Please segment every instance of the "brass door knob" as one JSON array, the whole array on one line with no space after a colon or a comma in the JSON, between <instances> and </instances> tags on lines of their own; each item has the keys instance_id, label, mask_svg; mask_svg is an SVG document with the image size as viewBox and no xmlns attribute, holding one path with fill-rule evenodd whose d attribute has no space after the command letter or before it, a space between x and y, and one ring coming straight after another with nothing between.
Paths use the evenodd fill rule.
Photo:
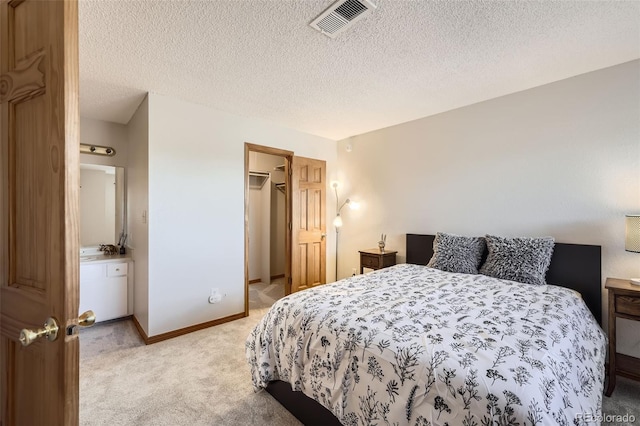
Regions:
<instances>
[{"instance_id":1,"label":"brass door knob","mask_svg":"<svg viewBox=\"0 0 640 426\"><path fill-rule=\"evenodd\" d=\"M78 321L78 325L81 327L88 327L93 326L96 320L96 316L92 310L88 310L79 316Z\"/></svg>"},{"instance_id":2,"label":"brass door knob","mask_svg":"<svg viewBox=\"0 0 640 426\"><path fill-rule=\"evenodd\" d=\"M36 330L26 329L21 330L19 340L23 346L28 346L40 337L45 337L50 341L55 341L59 332L59 327L55 318L48 318L44 324L43 328L40 328ZM95 323L96 317L93 311L89 310L78 317L78 325L81 327L90 327ZM73 331L73 328L69 329Z\"/></svg>"},{"instance_id":3,"label":"brass door knob","mask_svg":"<svg viewBox=\"0 0 640 426\"><path fill-rule=\"evenodd\" d=\"M19 340L23 346L27 346L34 342L37 339L41 337L46 337L49 341L53 341L57 339L59 328L57 321L53 318L48 318L44 324L43 328L40 328L36 330L26 329L21 330Z\"/></svg>"}]
</instances>

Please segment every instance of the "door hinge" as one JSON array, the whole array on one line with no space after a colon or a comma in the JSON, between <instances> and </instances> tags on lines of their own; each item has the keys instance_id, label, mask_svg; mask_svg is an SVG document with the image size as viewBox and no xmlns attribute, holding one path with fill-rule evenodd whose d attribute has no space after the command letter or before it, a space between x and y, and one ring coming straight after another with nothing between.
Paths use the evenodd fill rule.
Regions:
<instances>
[{"instance_id":1,"label":"door hinge","mask_svg":"<svg viewBox=\"0 0 640 426\"><path fill-rule=\"evenodd\" d=\"M288 278L288 284L292 284L292 279L290 275Z\"/></svg>"},{"instance_id":2,"label":"door hinge","mask_svg":"<svg viewBox=\"0 0 640 426\"><path fill-rule=\"evenodd\" d=\"M289 222L289 230L292 230L292 222Z\"/></svg>"}]
</instances>

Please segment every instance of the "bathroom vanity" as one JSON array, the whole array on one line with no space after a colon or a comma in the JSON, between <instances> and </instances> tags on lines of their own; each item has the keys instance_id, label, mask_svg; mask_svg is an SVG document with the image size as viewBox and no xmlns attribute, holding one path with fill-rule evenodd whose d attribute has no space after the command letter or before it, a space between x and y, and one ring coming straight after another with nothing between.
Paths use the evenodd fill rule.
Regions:
<instances>
[{"instance_id":1,"label":"bathroom vanity","mask_svg":"<svg viewBox=\"0 0 640 426\"><path fill-rule=\"evenodd\" d=\"M133 311L132 297L133 293L133 260L127 255L110 255L100 254L96 255L80 256L80 306L79 311L93 310L96 316L96 323L132 315Z\"/></svg>"}]
</instances>

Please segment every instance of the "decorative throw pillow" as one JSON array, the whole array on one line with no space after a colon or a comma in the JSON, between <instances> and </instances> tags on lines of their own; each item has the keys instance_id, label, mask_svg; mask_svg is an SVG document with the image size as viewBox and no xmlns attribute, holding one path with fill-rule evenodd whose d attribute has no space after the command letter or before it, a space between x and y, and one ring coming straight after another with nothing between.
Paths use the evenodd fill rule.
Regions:
<instances>
[{"instance_id":1,"label":"decorative throw pillow","mask_svg":"<svg viewBox=\"0 0 640 426\"><path fill-rule=\"evenodd\" d=\"M433 268L445 271L452 272L472 274L477 274L485 247L485 242L483 237L468 237L438 232L435 237L433 245L434 253L427 266Z\"/></svg>"},{"instance_id":2,"label":"decorative throw pillow","mask_svg":"<svg viewBox=\"0 0 640 426\"><path fill-rule=\"evenodd\" d=\"M488 250L487 259L480 269L480 273L492 277L536 285L546 285L545 276L551 261L555 242L553 237L533 238L518 237L508 238L486 235L485 237Z\"/></svg>"}]
</instances>

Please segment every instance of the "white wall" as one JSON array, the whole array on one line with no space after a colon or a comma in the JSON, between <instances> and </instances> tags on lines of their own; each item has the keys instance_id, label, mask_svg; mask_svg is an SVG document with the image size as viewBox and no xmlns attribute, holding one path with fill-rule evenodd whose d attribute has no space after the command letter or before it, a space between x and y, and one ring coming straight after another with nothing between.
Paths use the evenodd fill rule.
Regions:
<instances>
[{"instance_id":1,"label":"white wall","mask_svg":"<svg viewBox=\"0 0 640 426\"><path fill-rule=\"evenodd\" d=\"M468 235L496 234L501 235L554 236L557 241L601 245L603 281L607 277L640 276L640 255L624 251L624 213L640 213L640 61L634 61L525 91L340 141L338 145L338 176L344 184L340 194L363 201L360 211L343 211L344 226L340 235L340 276L347 276L358 263L358 249L375 247L381 232L388 233L387 248L399 251L399 262L405 261L405 233L432 233L443 231ZM640 357L640 328L622 319L619 324L618 351ZM352 146L352 152L345 152L348 144Z\"/></svg>"},{"instance_id":2,"label":"white wall","mask_svg":"<svg viewBox=\"0 0 640 426\"><path fill-rule=\"evenodd\" d=\"M84 144L106 146L113 147L116 151L116 155L112 157L98 155L84 154L80 154L80 162L86 164L95 164L126 167L127 163L128 149L127 144L128 138L127 131L127 127L121 124L114 123L83 117L80 118L80 142Z\"/></svg>"},{"instance_id":3,"label":"white wall","mask_svg":"<svg viewBox=\"0 0 640 426\"><path fill-rule=\"evenodd\" d=\"M143 213L148 211L148 192L149 184L148 180L149 102L147 97L138 108L127 126L129 164L127 170L127 212L128 234L127 245L135 262L134 309L134 315L145 332L149 337L149 289L148 258L149 254L148 231L148 224L143 219ZM166 247L166 251L172 251L175 247ZM178 223L172 229L180 228Z\"/></svg>"},{"instance_id":4,"label":"white wall","mask_svg":"<svg viewBox=\"0 0 640 426\"><path fill-rule=\"evenodd\" d=\"M269 177L262 188L261 193L261 209L262 213L260 219L260 228L262 233L261 250L260 258L261 266L260 278L263 283L270 283L270 271L271 255L270 251L271 229L270 225L271 221L271 178Z\"/></svg>"},{"instance_id":5,"label":"white wall","mask_svg":"<svg viewBox=\"0 0 640 426\"><path fill-rule=\"evenodd\" d=\"M254 281L262 278L262 243L263 235L261 223L262 211L262 191L257 189L250 189L249 192L249 274L249 281Z\"/></svg>"},{"instance_id":6,"label":"white wall","mask_svg":"<svg viewBox=\"0 0 640 426\"><path fill-rule=\"evenodd\" d=\"M244 143L248 142L293 151L297 155L325 160L327 164L327 176L331 178L336 162L336 150L334 141L284 128L259 120L228 114L202 106L156 94L149 94L149 335L150 336L244 312ZM221 303L215 304L206 303L212 287L226 295ZM327 259L333 259L332 243L328 242ZM333 208L327 208L327 217L333 217ZM327 268L330 272L334 263L328 263Z\"/></svg>"},{"instance_id":7,"label":"white wall","mask_svg":"<svg viewBox=\"0 0 640 426\"><path fill-rule=\"evenodd\" d=\"M285 194L275 187L275 183L284 182L284 177L278 178L272 174L271 203L271 216L270 261L270 272L271 276L284 275L285 271L286 249L286 238L285 229L286 223L285 198ZM283 172L275 172L283 175Z\"/></svg>"}]
</instances>

